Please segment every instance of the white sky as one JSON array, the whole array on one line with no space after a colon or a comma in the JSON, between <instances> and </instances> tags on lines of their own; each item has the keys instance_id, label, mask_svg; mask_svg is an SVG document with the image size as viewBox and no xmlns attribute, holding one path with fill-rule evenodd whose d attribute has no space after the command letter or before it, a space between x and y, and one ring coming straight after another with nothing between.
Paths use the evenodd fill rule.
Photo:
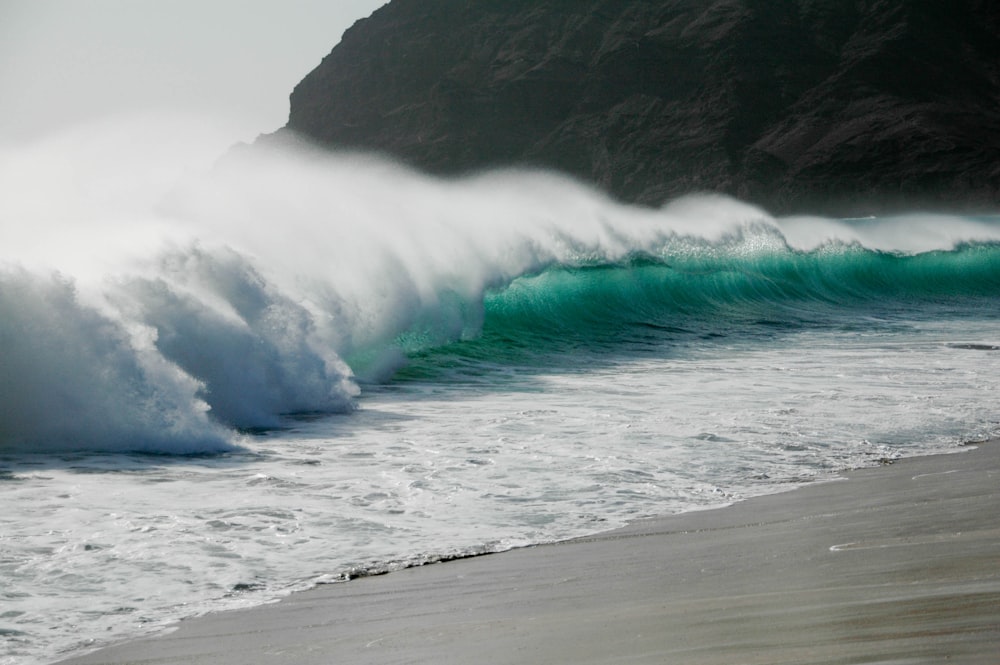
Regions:
<instances>
[{"instance_id":1,"label":"white sky","mask_svg":"<svg viewBox=\"0 0 1000 665\"><path fill-rule=\"evenodd\" d=\"M233 141L248 140L286 124L289 95L294 86L338 43L344 30L382 5L388 0L0 0L0 144L30 141L83 122L151 110L194 112L225 118L227 133L231 127Z\"/></svg>"}]
</instances>

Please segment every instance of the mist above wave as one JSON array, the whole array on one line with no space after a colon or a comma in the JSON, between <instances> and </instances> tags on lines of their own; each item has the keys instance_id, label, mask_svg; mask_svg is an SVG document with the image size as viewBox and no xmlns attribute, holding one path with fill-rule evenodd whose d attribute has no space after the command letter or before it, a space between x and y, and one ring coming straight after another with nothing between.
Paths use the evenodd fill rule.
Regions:
<instances>
[{"instance_id":1,"label":"mist above wave","mask_svg":"<svg viewBox=\"0 0 1000 665\"><path fill-rule=\"evenodd\" d=\"M579 183L549 172L495 171L459 180L433 179L371 156L305 153L285 148L235 150L210 168L191 168L191 154L204 156L205 134L186 125L173 129L125 122L108 127L92 127L0 156L0 176L15 185L0 200L0 329L3 390L0 445L30 450L87 448L186 452L226 449L235 439L229 428L274 426L288 412L350 410L360 382L384 380L405 362L399 336L416 335L428 346L476 336L482 327L484 294L553 266L619 262L637 254L660 256L725 252L727 256L808 250L833 242L871 244L884 251L950 249L958 242L1000 239L995 225L942 217L916 226L904 220L862 225L833 220L775 220L759 209L730 199L710 196L682 199L657 210L620 205Z\"/></svg>"}]
</instances>

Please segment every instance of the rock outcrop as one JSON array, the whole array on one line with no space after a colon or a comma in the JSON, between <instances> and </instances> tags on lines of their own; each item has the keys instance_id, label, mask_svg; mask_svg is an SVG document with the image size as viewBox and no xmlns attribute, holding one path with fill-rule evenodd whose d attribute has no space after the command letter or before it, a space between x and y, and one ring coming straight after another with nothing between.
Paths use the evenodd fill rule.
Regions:
<instances>
[{"instance_id":1,"label":"rock outcrop","mask_svg":"<svg viewBox=\"0 0 1000 665\"><path fill-rule=\"evenodd\" d=\"M293 90L287 129L326 146L380 151L433 173L450 174L515 165L555 168L595 184L622 200L653 205L684 193L710 191L730 194L780 212L806 211L857 214L918 207L995 209L1000 207L1000 4L990 0L425 0L395 0L353 26L322 63Z\"/></svg>"}]
</instances>

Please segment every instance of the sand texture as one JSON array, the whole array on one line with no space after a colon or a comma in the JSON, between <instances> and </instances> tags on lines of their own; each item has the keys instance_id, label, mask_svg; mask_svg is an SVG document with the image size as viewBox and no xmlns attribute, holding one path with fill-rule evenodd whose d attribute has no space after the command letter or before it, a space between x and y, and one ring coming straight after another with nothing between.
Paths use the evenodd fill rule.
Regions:
<instances>
[{"instance_id":1,"label":"sand texture","mask_svg":"<svg viewBox=\"0 0 1000 665\"><path fill-rule=\"evenodd\" d=\"M1000 443L992 442L962 453L909 459L888 466L852 472L846 479L746 501L726 508L647 520L595 537L440 564L318 588L265 607L216 614L184 622L173 633L119 645L65 662L77 664L174 663L241 665L252 663L341 664L444 663L622 663L719 664L1000 663Z\"/></svg>"}]
</instances>

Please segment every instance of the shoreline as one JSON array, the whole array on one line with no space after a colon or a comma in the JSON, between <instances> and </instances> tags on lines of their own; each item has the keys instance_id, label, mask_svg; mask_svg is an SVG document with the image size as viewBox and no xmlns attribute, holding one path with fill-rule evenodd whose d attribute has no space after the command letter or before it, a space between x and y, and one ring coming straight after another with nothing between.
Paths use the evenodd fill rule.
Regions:
<instances>
[{"instance_id":1,"label":"shoreline","mask_svg":"<svg viewBox=\"0 0 1000 665\"><path fill-rule=\"evenodd\" d=\"M302 591L272 604L211 614L180 622L173 631L115 645L62 661L65 665L144 663L425 663L676 663L682 665L887 662L995 664L1000 644L1000 443L994 440L944 454L899 459L890 465L845 472L842 480L812 484L711 509L650 518L592 536L400 570Z\"/></svg>"}]
</instances>

